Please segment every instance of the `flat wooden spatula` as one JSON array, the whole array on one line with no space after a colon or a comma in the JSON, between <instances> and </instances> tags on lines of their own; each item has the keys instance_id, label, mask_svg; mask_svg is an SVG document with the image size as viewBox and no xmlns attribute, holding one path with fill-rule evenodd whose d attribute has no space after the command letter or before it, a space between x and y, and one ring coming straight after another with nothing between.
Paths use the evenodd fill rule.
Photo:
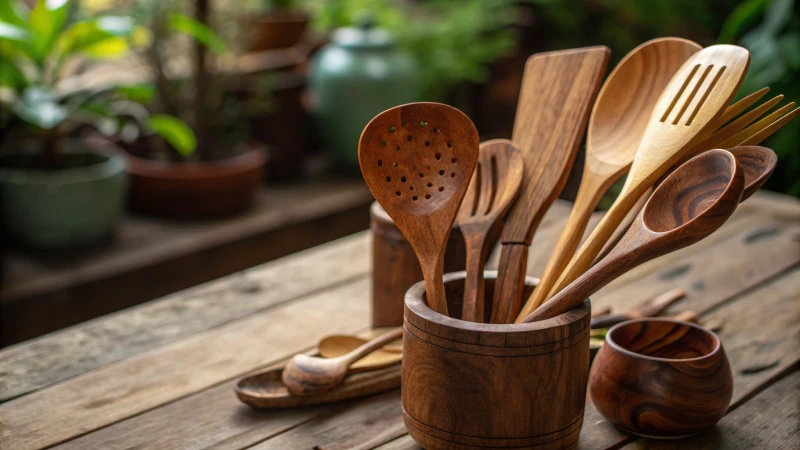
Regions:
<instances>
[{"instance_id":1,"label":"flat wooden spatula","mask_svg":"<svg viewBox=\"0 0 800 450\"><path fill-rule=\"evenodd\" d=\"M524 172L519 196L509 212L501 237L502 246L497 283L494 292L491 315L491 323L510 323L521 310L528 251L535 231L541 219L563 188L582 140L590 111L606 71L610 50L604 46L584 48L536 54L530 57L526 64L511 141L521 150L524 162Z\"/></svg>"}]
</instances>

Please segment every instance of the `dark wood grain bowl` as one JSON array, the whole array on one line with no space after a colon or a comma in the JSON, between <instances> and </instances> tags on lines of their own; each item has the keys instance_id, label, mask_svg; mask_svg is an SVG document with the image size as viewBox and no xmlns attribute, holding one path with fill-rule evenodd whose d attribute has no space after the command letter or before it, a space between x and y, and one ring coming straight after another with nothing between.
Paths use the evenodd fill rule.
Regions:
<instances>
[{"instance_id":1,"label":"dark wood grain bowl","mask_svg":"<svg viewBox=\"0 0 800 450\"><path fill-rule=\"evenodd\" d=\"M667 318L647 318L623 322L611 328L606 336L606 341L593 362L588 389L595 406L612 424L625 431L641 436L664 439L677 439L691 435L715 424L727 411L732 395L733 387L732 372L720 340L713 332L698 325Z\"/></svg>"},{"instance_id":2,"label":"dark wood grain bowl","mask_svg":"<svg viewBox=\"0 0 800 450\"><path fill-rule=\"evenodd\" d=\"M590 304L588 299L576 308L549 320L526 324L494 324L460 321L465 271L446 274L444 278L448 309L454 317L449 317L435 312L426 305L424 283L417 283L408 290L405 299L404 322L404 348L401 391L404 422L409 433L418 444L429 449L513 448L518 449L562 449L575 447L582 427L589 365ZM497 271L485 271L486 302L491 302ZM527 277L525 296L529 296L539 281L535 278ZM487 316L492 310L488 303L485 309Z\"/></svg>"}]
</instances>

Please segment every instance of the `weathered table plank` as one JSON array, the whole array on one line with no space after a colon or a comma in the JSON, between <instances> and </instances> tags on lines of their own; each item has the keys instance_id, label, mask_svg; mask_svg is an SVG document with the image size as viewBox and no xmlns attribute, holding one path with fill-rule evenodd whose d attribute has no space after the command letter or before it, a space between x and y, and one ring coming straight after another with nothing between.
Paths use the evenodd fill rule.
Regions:
<instances>
[{"instance_id":1,"label":"weathered table plank","mask_svg":"<svg viewBox=\"0 0 800 450\"><path fill-rule=\"evenodd\" d=\"M323 283L303 294L300 288L292 295L246 313L246 307L215 326L210 319L201 319L195 333L167 336L160 344L134 351L105 366L88 364L88 373L0 405L0 421L15 433L22 432L35 443L9 448L37 448L65 441L59 448L116 449L136 447L201 449L286 448L320 446L324 448L369 448L384 444L383 448L414 448L402 429L397 391L351 402L279 412L255 412L239 404L232 392L231 378L277 361L312 345L319 336L335 332L353 332L368 326L369 295L366 238L360 235L363 254L353 253L347 263L362 259L365 271L351 277L344 277L329 290ZM677 309L691 308L703 313L704 319L723 321L722 337L736 372L735 412L782 374L796 367L800 351L791 345L800 338L800 324L796 302L800 288L800 236L798 203L769 198L760 209L761 193L742 206L734 219L708 240L675 256L653 261L595 295L595 305L612 304L620 308L678 285L690 289L690 295ZM634 440L601 423L602 418L589 404L580 448L617 448ZM236 285L235 277L181 295L184 299L225 291L225 283ZM179 312L181 302L174 296L163 301L175 301L175 316L193 321L198 309ZM539 236L558 236L561 217L541 229ZM121 335L128 336L138 327L147 333L147 315ZM41 425L31 424L36 411L45 411L56 418L43 417ZM308 308L314 312L310 322L303 322L301 315ZM270 342L274 338L277 344L254 347L251 342ZM228 307L242 309L231 294ZM718 257L724 259L721 269L711 267ZM319 262L315 252L308 252L307 259ZM23 410L28 420L11 417ZM288 282L294 276L284 270L282 277ZM73 357L82 350L66 347ZM95 402L93 411L84 409ZM119 395L107 395L109 388ZM55 430L55 437L43 435ZM179 328L181 323L166 321Z\"/></svg>"},{"instance_id":2,"label":"weathered table plank","mask_svg":"<svg viewBox=\"0 0 800 450\"><path fill-rule=\"evenodd\" d=\"M739 408L726 415L715 427L685 441L685 445L697 449L753 450L758 449L780 450L785 449L795 450L800 448L800 434L797 427L800 422L800 402L797 397L800 390L800 370L795 370L790 374L772 385ZM676 448L675 444L665 441L641 440L625 447L625 450L656 450Z\"/></svg>"},{"instance_id":3,"label":"weathered table plank","mask_svg":"<svg viewBox=\"0 0 800 450\"><path fill-rule=\"evenodd\" d=\"M303 252L161 299L4 349L0 353L0 402L16 397L116 361L121 360L246 316L262 310L365 275L369 272L369 260L363 256L369 252L370 241L366 234L362 233Z\"/></svg>"}]
</instances>

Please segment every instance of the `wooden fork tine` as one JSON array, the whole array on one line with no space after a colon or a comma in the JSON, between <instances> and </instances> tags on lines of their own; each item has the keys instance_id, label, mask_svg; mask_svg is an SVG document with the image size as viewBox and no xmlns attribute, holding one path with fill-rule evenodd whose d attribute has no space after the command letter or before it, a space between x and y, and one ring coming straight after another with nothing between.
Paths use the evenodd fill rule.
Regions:
<instances>
[{"instance_id":1,"label":"wooden fork tine","mask_svg":"<svg viewBox=\"0 0 800 450\"><path fill-rule=\"evenodd\" d=\"M784 95L781 94L773 98L754 108L732 122L716 131L708 138L699 145L701 151L708 150L714 148L729 148L719 145L738 133L769 110L783 99Z\"/></svg>"},{"instance_id":2,"label":"wooden fork tine","mask_svg":"<svg viewBox=\"0 0 800 450\"><path fill-rule=\"evenodd\" d=\"M733 104L727 107L719 119L719 123L723 125L742 112L754 104L770 91L770 87L765 87L753 93L752 93Z\"/></svg>"},{"instance_id":3,"label":"wooden fork tine","mask_svg":"<svg viewBox=\"0 0 800 450\"><path fill-rule=\"evenodd\" d=\"M719 144L719 148L730 148L735 147L764 129L788 112L795 104L793 101L746 128Z\"/></svg>"},{"instance_id":4,"label":"wooden fork tine","mask_svg":"<svg viewBox=\"0 0 800 450\"><path fill-rule=\"evenodd\" d=\"M799 114L800 114L800 108L796 108L771 124L756 133L749 138L738 144L739 145L757 145L770 136Z\"/></svg>"}]
</instances>

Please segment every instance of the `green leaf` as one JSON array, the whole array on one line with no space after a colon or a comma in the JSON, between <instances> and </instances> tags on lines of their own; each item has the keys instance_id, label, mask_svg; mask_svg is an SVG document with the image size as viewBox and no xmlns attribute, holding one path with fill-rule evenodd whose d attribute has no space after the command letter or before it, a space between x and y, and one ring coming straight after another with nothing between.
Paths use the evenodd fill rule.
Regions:
<instances>
[{"instance_id":1,"label":"green leaf","mask_svg":"<svg viewBox=\"0 0 800 450\"><path fill-rule=\"evenodd\" d=\"M129 99L143 104L147 104L151 102L155 94L155 88L150 85L129 85L127 86L121 86L117 87L117 92Z\"/></svg>"},{"instance_id":2,"label":"green leaf","mask_svg":"<svg viewBox=\"0 0 800 450\"><path fill-rule=\"evenodd\" d=\"M25 90L21 99L14 106L14 111L21 119L38 128L45 130L51 130L57 127L67 118L68 114L67 108L57 103L51 91L40 87L32 87Z\"/></svg>"},{"instance_id":3,"label":"green leaf","mask_svg":"<svg viewBox=\"0 0 800 450\"><path fill-rule=\"evenodd\" d=\"M13 59L0 54L0 87L8 87L16 90L25 87L27 84L27 78L22 71L18 68Z\"/></svg>"},{"instance_id":4,"label":"green leaf","mask_svg":"<svg viewBox=\"0 0 800 450\"><path fill-rule=\"evenodd\" d=\"M42 65L49 55L62 31L67 19L69 11L69 2L66 0L38 0L31 12L29 18L29 27L33 35L33 48L34 56L37 62Z\"/></svg>"},{"instance_id":5,"label":"green leaf","mask_svg":"<svg viewBox=\"0 0 800 450\"><path fill-rule=\"evenodd\" d=\"M19 27L23 27L27 26L25 19L28 12L20 7L25 5L15 0L0 0L0 23L5 22L3 23L14 25Z\"/></svg>"},{"instance_id":6,"label":"green leaf","mask_svg":"<svg viewBox=\"0 0 800 450\"><path fill-rule=\"evenodd\" d=\"M746 28L754 23L765 8L768 0L746 0L739 4L726 19L723 25L717 40L717 44L722 44L733 43L743 32Z\"/></svg>"},{"instance_id":7,"label":"green leaf","mask_svg":"<svg viewBox=\"0 0 800 450\"><path fill-rule=\"evenodd\" d=\"M163 138L183 156L191 155L196 149L197 142L195 134L187 124L181 120L173 116L160 114L157 114L150 117L147 121L148 126L157 134Z\"/></svg>"},{"instance_id":8,"label":"green leaf","mask_svg":"<svg viewBox=\"0 0 800 450\"><path fill-rule=\"evenodd\" d=\"M221 53L225 52L226 48L225 44L219 36L207 26L183 14L173 13L170 17L170 24L172 29L179 32L185 33L193 37L194 39L203 44L216 53Z\"/></svg>"},{"instance_id":9,"label":"green leaf","mask_svg":"<svg viewBox=\"0 0 800 450\"><path fill-rule=\"evenodd\" d=\"M23 28L6 23L0 21L0 39L5 40L17 42L27 42L29 38L29 33Z\"/></svg>"},{"instance_id":10,"label":"green leaf","mask_svg":"<svg viewBox=\"0 0 800 450\"><path fill-rule=\"evenodd\" d=\"M60 36L58 47L64 56L74 53L84 53L90 56L102 57L117 56L121 52L127 51L128 46L125 38L131 35L136 25L132 18L121 16L103 16L94 19L78 22L72 25Z\"/></svg>"}]
</instances>

